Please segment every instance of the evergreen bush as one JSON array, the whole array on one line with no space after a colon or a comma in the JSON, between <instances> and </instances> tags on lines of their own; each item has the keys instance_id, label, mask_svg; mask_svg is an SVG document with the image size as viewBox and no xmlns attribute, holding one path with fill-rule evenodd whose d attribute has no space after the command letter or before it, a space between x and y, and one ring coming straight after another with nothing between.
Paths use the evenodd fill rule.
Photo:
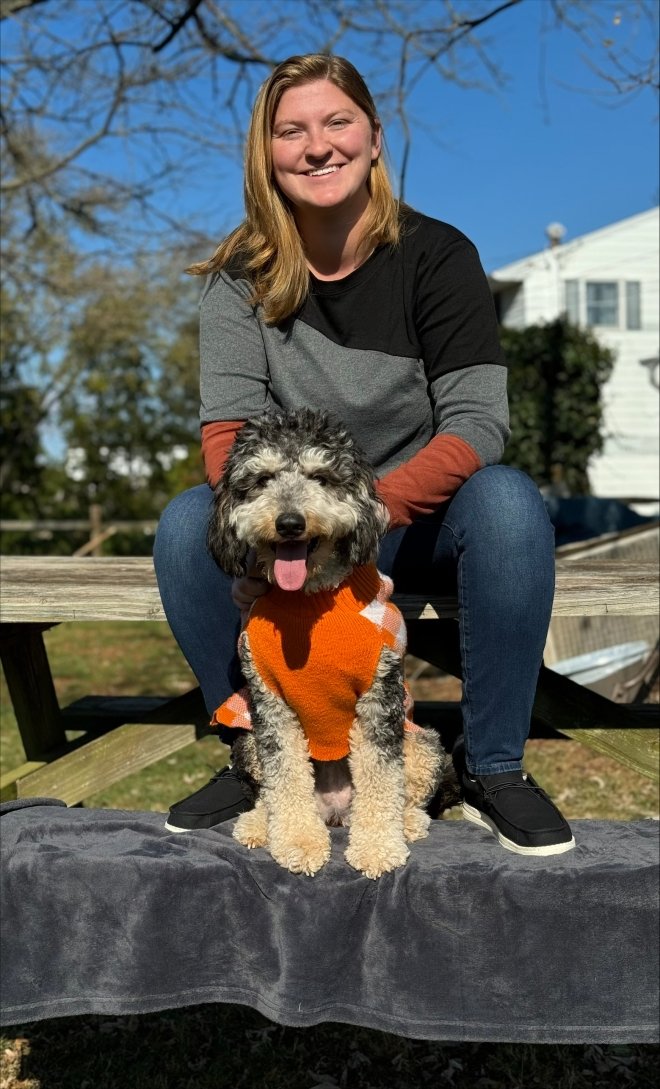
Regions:
<instances>
[{"instance_id":1,"label":"evergreen bush","mask_svg":"<svg viewBox=\"0 0 660 1089\"><path fill-rule=\"evenodd\" d=\"M599 343L591 332L571 324L564 316L551 322L533 325L523 329L501 328L501 339L509 369L509 396L512 434L502 461L528 473L540 487L553 486L573 495L590 494L588 467L590 459L601 451L604 444L602 388L612 372L614 354Z\"/></svg>"}]
</instances>

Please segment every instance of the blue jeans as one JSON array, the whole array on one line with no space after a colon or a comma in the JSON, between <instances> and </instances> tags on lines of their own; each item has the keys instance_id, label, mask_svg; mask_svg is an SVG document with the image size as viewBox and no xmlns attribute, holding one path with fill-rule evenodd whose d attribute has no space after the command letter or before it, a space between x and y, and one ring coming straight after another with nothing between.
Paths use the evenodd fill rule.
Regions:
<instances>
[{"instance_id":1,"label":"blue jeans","mask_svg":"<svg viewBox=\"0 0 660 1089\"><path fill-rule=\"evenodd\" d=\"M519 769L530 727L532 707L550 618L554 587L554 533L537 486L519 470L493 465L477 471L433 517L387 534L381 545L378 568L393 578L396 590L427 593L457 592L463 684L462 710L468 771L481 775ZM154 561L163 606L174 636L198 680L210 714L242 683L237 658L238 612L231 599L231 578L218 568L206 549L205 538L213 492L202 484L173 499L164 512L155 538Z\"/></svg>"}]
</instances>

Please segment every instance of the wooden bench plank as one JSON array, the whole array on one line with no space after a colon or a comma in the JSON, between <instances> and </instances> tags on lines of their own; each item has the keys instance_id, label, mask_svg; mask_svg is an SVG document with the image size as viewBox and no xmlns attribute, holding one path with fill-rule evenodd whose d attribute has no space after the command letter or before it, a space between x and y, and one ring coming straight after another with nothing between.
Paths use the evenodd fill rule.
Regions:
<instances>
[{"instance_id":1,"label":"wooden bench plank","mask_svg":"<svg viewBox=\"0 0 660 1089\"><path fill-rule=\"evenodd\" d=\"M19 781L26 781L29 776L34 772L46 766L47 761L27 761L8 772L4 774L0 777L0 803L16 800L18 796L18 790L20 789L17 785ZM25 796L35 796L28 792Z\"/></svg>"},{"instance_id":2,"label":"wooden bench plank","mask_svg":"<svg viewBox=\"0 0 660 1089\"><path fill-rule=\"evenodd\" d=\"M0 800L4 801L37 796L58 798L68 805L75 805L101 790L189 745L197 739L196 725L182 725L168 726L145 724L122 725L104 735L75 748L56 759L39 766L37 762L24 765L3 777L0 787Z\"/></svg>"},{"instance_id":3,"label":"wooden bench plank","mask_svg":"<svg viewBox=\"0 0 660 1089\"><path fill-rule=\"evenodd\" d=\"M2 557L0 569L0 618L2 622L33 622L45 619L52 621L82 620L165 620L151 557L87 557L83 558L61 557Z\"/></svg>"},{"instance_id":4,"label":"wooden bench plank","mask_svg":"<svg viewBox=\"0 0 660 1089\"><path fill-rule=\"evenodd\" d=\"M573 729L561 727L561 732L571 739L579 742L588 748L616 760L628 768L658 783L660 768L660 733L657 728L657 713L653 722L649 718L648 729Z\"/></svg>"},{"instance_id":5,"label":"wooden bench plank","mask_svg":"<svg viewBox=\"0 0 660 1089\"><path fill-rule=\"evenodd\" d=\"M68 557L12 557L2 557L0 569L0 620L4 623L115 620L165 620L151 557L93 557L77 559ZM658 615L660 600L657 565L649 562L622 563L618 561L592 560L587 564L558 561L553 615ZM433 619L456 614L456 600L450 596L429 598L418 595L398 595L397 600L406 618Z\"/></svg>"},{"instance_id":6,"label":"wooden bench plank","mask_svg":"<svg viewBox=\"0 0 660 1089\"><path fill-rule=\"evenodd\" d=\"M41 795L58 797L72 806L130 774L143 769L212 732L199 687L175 697L84 697L62 710L59 720L63 729L86 732L87 736L82 736L41 754L41 760L30 760L0 777L0 802Z\"/></svg>"},{"instance_id":7,"label":"wooden bench plank","mask_svg":"<svg viewBox=\"0 0 660 1089\"><path fill-rule=\"evenodd\" d=\"M39 626L65 621L165 620L151 558L3 557L0 569L0 620L11 641L4 646L3 660L14 638L23 644L32 624L40 639ZM162 708L141 708L137 715L126 716L143 725L118 725L99 738L98 731L110 728L109 715L95 715L95 706L77 707L77 725L91 733L84 744L68 745L66 755L50 743L28 745L27 758L36 762L9 775L3 783L4 796L18 797L49 793L72 804L199 737L205 711L173 701L166 704L174 712L165 719L180 725L163 730L154 723L162 720ZM591 708L592 694L565 678L554 675L540 684L535 713L547 703L546 718L552 727L611 755L644 774L657 779L657 742L628 709L603 700L603 708ZM553 611L554 616L635 615L659 615L658 566L653 562L591 559L585 563L558 560L556 592ZM411 650L415 654L415 640L421 637L435 649L420 656L433 663L440 643L444 651L457 642L456 598L398 594L396 600L408 621ZM34 694L14 701L18 713L24 705L33 719ZM57 736L64 730L66 715L50 715ZM554 689L558 683L567 689L560 701ZM455 673L456 664L443 660L441 667ZM29 740L31 724L23 722L20 729ZM440 620L440 625L415 624L415 620ZM40 662L47 682L47 662ZM26 680L24 669L15 675Z\"/></svg>"}]
</instances>

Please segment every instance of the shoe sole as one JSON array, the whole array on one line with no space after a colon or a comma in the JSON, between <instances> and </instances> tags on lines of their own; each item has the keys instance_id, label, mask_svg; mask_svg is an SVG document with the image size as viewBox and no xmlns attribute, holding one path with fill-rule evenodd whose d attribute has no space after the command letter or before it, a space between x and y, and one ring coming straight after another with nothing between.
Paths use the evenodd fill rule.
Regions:
<instances>
[{"instance_id":1,"label":"shoe sole","mask_svg":"<svg viewBox=\"0 0 660 1089\"><path fill-rule=\"evenodd\" d=\"M501 846L513 853L530 856L548 856L565 853L575 847L575 840L572 836L570 841L554 844L535 847L522 846L509 839L500 831L492 820L478 810L467 803L463 801L462 810L464 819L489 831L496 836Z\"/></svg>"},{"instance_id":2,"label":"shoe sole","mask_svg":"<svg viewBox=\"0 0 660 1089\"><path fill-rule=\"evenodd\" d=\"M195 831L195 829L192 829L175 826L166 821L164 827L169 831L175 833L182 833L191 831Z\"/></svg>"},{"instance_id":3,"label":"shoe sole","mask_svg":"<svg viewBox=\"0 0 660 1089\"><path fill-rule=\"evenodd\" d=\"M171 832L176 833L193 832L201 830L207 831L218 826L217 824L226 823L240 814L232 814L232 816L216 822L212 825L199 826L195 828L184 827L174 825L168 821L165 821L164 828Z\"/></svg>"}]
</instances>

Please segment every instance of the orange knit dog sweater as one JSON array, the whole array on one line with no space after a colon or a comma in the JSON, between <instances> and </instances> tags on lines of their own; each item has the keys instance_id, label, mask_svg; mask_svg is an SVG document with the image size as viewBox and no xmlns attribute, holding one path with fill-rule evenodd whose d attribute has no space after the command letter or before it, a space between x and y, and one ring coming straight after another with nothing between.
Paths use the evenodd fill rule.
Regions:
<instances>
[{"instance_id":1,"label":"orange knit dog sweater","mask_svg":"<svg viewBox=\"0 0 660 1089\"><path fill-rule=\"evenodd\" d=\"M295 712L307 737L311 758L325 761L340 759L349 753L349 732L354 720L357 700L372 686L380 654L384 646L392 647L402 659L406 648L405 623L399 610L389 601L394 585L371 564L355 569L346 581L334 590L306 594L302 591L285 591L276 586L255 601L239 641L247 635L254 664L265 685ZM247 690L243 689L226 700L214 713L212 724L251 729ZM413 703L407 693L405 711L410 712ZM407 717L406 729L419 730Z\"/></svg>"}]
</instances>

